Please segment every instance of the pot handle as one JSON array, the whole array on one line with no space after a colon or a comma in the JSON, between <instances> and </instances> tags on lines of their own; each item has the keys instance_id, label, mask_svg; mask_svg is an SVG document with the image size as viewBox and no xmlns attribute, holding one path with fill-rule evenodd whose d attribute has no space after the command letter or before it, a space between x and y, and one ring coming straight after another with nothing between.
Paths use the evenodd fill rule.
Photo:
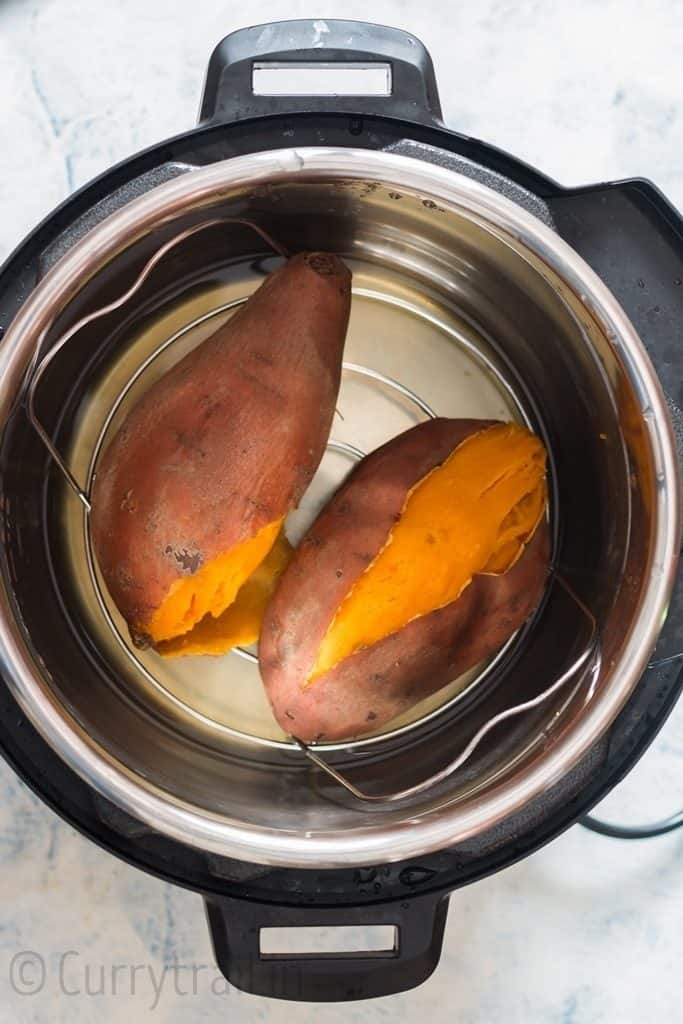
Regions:
<instances>
[{"instance_id":1,"label":"pot handle","mask_svg":"<svg viewBox=\"0 0 683 1024\"><path fill-rule=\"evenodd\" d=\"M631 179L618 182L559 191L557 195L545 198L557 231L589 264L617 298L642 340L655 368L667 399L678 449L680 469L683 477L683 390L681 386L683 358L675 342L677 325L683 320L683 217L655 185L644 179Z\"/></svg>"},{"instance_id":2,"label":"pot handle","mask_svg":"<svg viewBox=\"0 0 683 1024\"><path fill-rule=\"evenodd\" d=\"M205 896L208 921L217 965L228 981L240 990L265 997L315 1002L345 1001L390 995L418 986L433 972L439 961L449 898L439 893L407 897L404 901L375 906L319 908L310 906L288 907L249 902L229 897ZM295 928L312 927L337 928L341 926L369 927L392 925L395 937L392 948L365 952L285 953L264 953L261 949L261 931L265 928Z\"/></svg>"},{"instance_id":3,"label":"pot handle","mask_svg":"<svg viewBox=\"0 0 683 1024\"><path fill-rule=\"evenodd\" d=\"M379 114L431 125L442 125L442 116L432 60L423 42L401 30L362 22L319 19L276 22L239 30L225 37L216 47L210 59L200 110L199 124L237 121L272 114L279 115L297 112L329 112L362 115ZM311 87L305 81L305 70L315 69L320 83L318 94L301 92ZM290 94L285 91L287 75L292 83L294 73L300 78ZM257 84L257 75L264 79L263 85Z\"/></svg>"}]
</instances>

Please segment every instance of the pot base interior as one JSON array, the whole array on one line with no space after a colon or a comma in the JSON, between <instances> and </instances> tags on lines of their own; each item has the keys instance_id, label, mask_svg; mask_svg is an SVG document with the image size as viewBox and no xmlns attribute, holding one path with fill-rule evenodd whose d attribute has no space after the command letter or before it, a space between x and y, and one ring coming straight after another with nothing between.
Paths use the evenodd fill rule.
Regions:
<instances>
[{"instance_id":1,"label":"pot base interior","mask_svg":"<svg viewBox=\"0 0 683 1024\"><path fill-rule=\"evenodd\" d=\"M501 374L491 347L473 326L418 288L402 273L353 260L354 286L352 314L345 349L345 370L328 451L298 510L289 517L285 529L294 544L359 457L430 415L495 419L526 419L522 402ZM70 496L65 498L63 524L71 578L80 580L81 613L100 649L105 649L120 683L161 708L176 724L210 729L218 746L238 738L291 743L273 719L251 651L229 653L222 657L189 657L166 660L154 653L137 650L100 577L92 550L85 510ZM230 266L224 281L193 282L192 294L172 303L116 343L117 355L84 397L67 459L73 473L89 487L100 453L142 392L180 358L220 326L279 260L275 258ZM397 719L376 735L392 735L452 704L459 694L488 671L488 663L468 672ZM421 403L391 385L392 380L410 390Z\"/></svg>"}]
</instances>

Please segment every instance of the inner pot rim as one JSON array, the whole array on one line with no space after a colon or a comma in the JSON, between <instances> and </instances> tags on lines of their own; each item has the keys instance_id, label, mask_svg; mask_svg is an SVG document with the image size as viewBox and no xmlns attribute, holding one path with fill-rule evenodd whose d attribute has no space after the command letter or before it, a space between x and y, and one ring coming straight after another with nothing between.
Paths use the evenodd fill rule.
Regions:
<instances>
[{"instance_id":1,"label":"inner pot rim","mask_svg":"<svg viewBox=\"0 0 683 1024\"><path fill-rule=\"evenodd\" d=\"M0 657L9 687L29 719L60 757L100 793L142 821L182 842L231 857L275 866L336 867L400 860L439 849L468 838L508 816L569 771L609 727L638 682L657 639L675 578L679 533L678 465L673 436L661 387L640 340L617 301L590 268L557 234L510 200L462 175L407 157L367 150L316 148L249 154L189 172L133 201L94 228L57 263L33 292L9 328L0 352L0 371L4 385L0 399L0 422L4 423L24 384L27 371L44 331L85 280L103 266L114 254L160 224L214 202L224 190L294 179L311 180L339 177L402 187L511 236L552 268L597 321L616 352L640 404L657 478L650 571L628 641L581 717L523 778L512 778L476 800L474 806L444 804L410 820L388 825L382 821L353 830L296 833L264 828L229 819L180 800L131 771L87 735L39 680L40 674L14 616L4 576L0 593Z\"/></svg>"}]
</instances>

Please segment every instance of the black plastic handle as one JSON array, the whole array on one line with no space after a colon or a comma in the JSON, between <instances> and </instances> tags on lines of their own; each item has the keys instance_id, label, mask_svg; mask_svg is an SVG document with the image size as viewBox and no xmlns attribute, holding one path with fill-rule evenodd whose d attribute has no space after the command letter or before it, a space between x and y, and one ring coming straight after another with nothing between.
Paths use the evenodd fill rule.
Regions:
<instances>
[{"instance_id":1,"label":"black plastic handle","mask_svg":"<svg viewBox=\"0 0 683 1024\"><path fill-rule=\"evenodd\" d=\"M558 232L590 264L623 306L649 353L668 400L679 449L679 459L683 473L683 377L681 373L681 348L676 343L683 320L683 217L652 183L641 178L564 191L546 199Z\"/></svg>"},{"instance_id":2,"label":"black plastic handle","mask_svg":"<svg viewBox=\"0 0 683 1024\"><path fill-rule=\"evenodd\" d=\"M346 1001L390 995L410 989L422 983L437 966L441 951L448 901L442 893L408 897L405 901L376 906L323 908L275 906L213 896L205 898L216 963L228 981L238 989L265 997L317 1002ZM260 929L278 927L336 927L349 925L360 926L392 925L397 930L394 950L350 953L286 954L261 954Z\"/></svg>"},{"instance_id":3,"label":"black plastic handle","mask_svg":"<svg viewBox=\"0 0 683 1024\"><path fill-rule=\"evenodd\" d=\"M430 125L443 123L432 60L423 43L415 37L398 29L361 22L319 19L276 22L239 30L225 37L214 50L209 63L200 112L200 123L233 121L265 115L299 112L343 112L356 115L381 114ZM253 89L253 66L260 63L289 64L304 66L347 64L389 64L391 71L390 94L385 96L277 96L255 95Z\"/></svg>"}]
</instances>

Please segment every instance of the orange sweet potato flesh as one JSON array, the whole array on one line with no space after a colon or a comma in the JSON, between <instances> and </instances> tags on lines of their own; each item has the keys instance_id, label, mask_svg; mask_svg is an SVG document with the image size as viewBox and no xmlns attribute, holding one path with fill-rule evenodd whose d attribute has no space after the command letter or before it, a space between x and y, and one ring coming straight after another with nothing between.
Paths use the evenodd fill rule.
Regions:
<instances>
[{"instance_id":1,"label":"orange sweet potato flesh","mask_svg":"<svg viewBox=\"0 0 683 1024\"><path fill-rule=\"evenodd\" d=\"M456 600L477 572L506 571L516 559L535 528L546 506L545 451L538 437L516 424L500 424L471 435L409 492L398 522L392 529L382 549L348 593L325 634L308 682L312 682L359 649L369 647L416 619Z\"/></svg>"},{"instance_id":2,"label":"orange sweet potato flesh","mask_svg":"<svg viewBox=\"0 0 683 1024\"><path fill-rule=\"evenodd\" d=\"M278 538L263 561L241 587L233 602L217 617L208 612L190 631L158 644L156 649L163 657L170 658L191 655L203 655L220 656L236 646L247 646L258 640L265 611L279 579L291 557L293 549L283 533Z\"/></svg>"},{"instance_id":3,"label":"orange sweet potato flesh","mask_svg":"<svg viewBox=\"0 0 683 1024\"><path fill-rule=\"evenodd\" d=\"M193 632L205 617L218 618L233 604L239 593L266 558L282 525L281 519L263 527L254 535L223 554L210 561L191 575L177 580L172 584L163 602L150 619L146 628L155 645Z\"/></svg>"},{"instance_id":4,"label":"orange sweet potato flesh","mask_svg":"<svg viewBox=\"0 0 683 1024\"><path fill-rule=\"evenodd\" d=\"M305 253L295 256L270 275L237 313L149 389L129 414L102 457L93 488L91 526L96 556L109 592L139 645L155 645L190 632L207 614L219 618L270 551L288 512L298 504L322 457L329 433L340 381L342 355L350 308L350 273L339 257L324 253Z\"/></svg>"},{"instance_id":5,"label":"orange sweet potato flesh","mask_svg":"<svg viewBox=\"0 0 683 1024\"><path fill-rule=\"evenodd\" d=\"M522 427L485 421L436 419L404 433L363 460L316 520L282 577L264 618L260 647L261 674L276 717L286 731L305 741L338 740L373 731L498 650L531 614L541 598L549 560L549 534L546 518L545 454L541 442Z\"/></svg>"}]
</instances>

